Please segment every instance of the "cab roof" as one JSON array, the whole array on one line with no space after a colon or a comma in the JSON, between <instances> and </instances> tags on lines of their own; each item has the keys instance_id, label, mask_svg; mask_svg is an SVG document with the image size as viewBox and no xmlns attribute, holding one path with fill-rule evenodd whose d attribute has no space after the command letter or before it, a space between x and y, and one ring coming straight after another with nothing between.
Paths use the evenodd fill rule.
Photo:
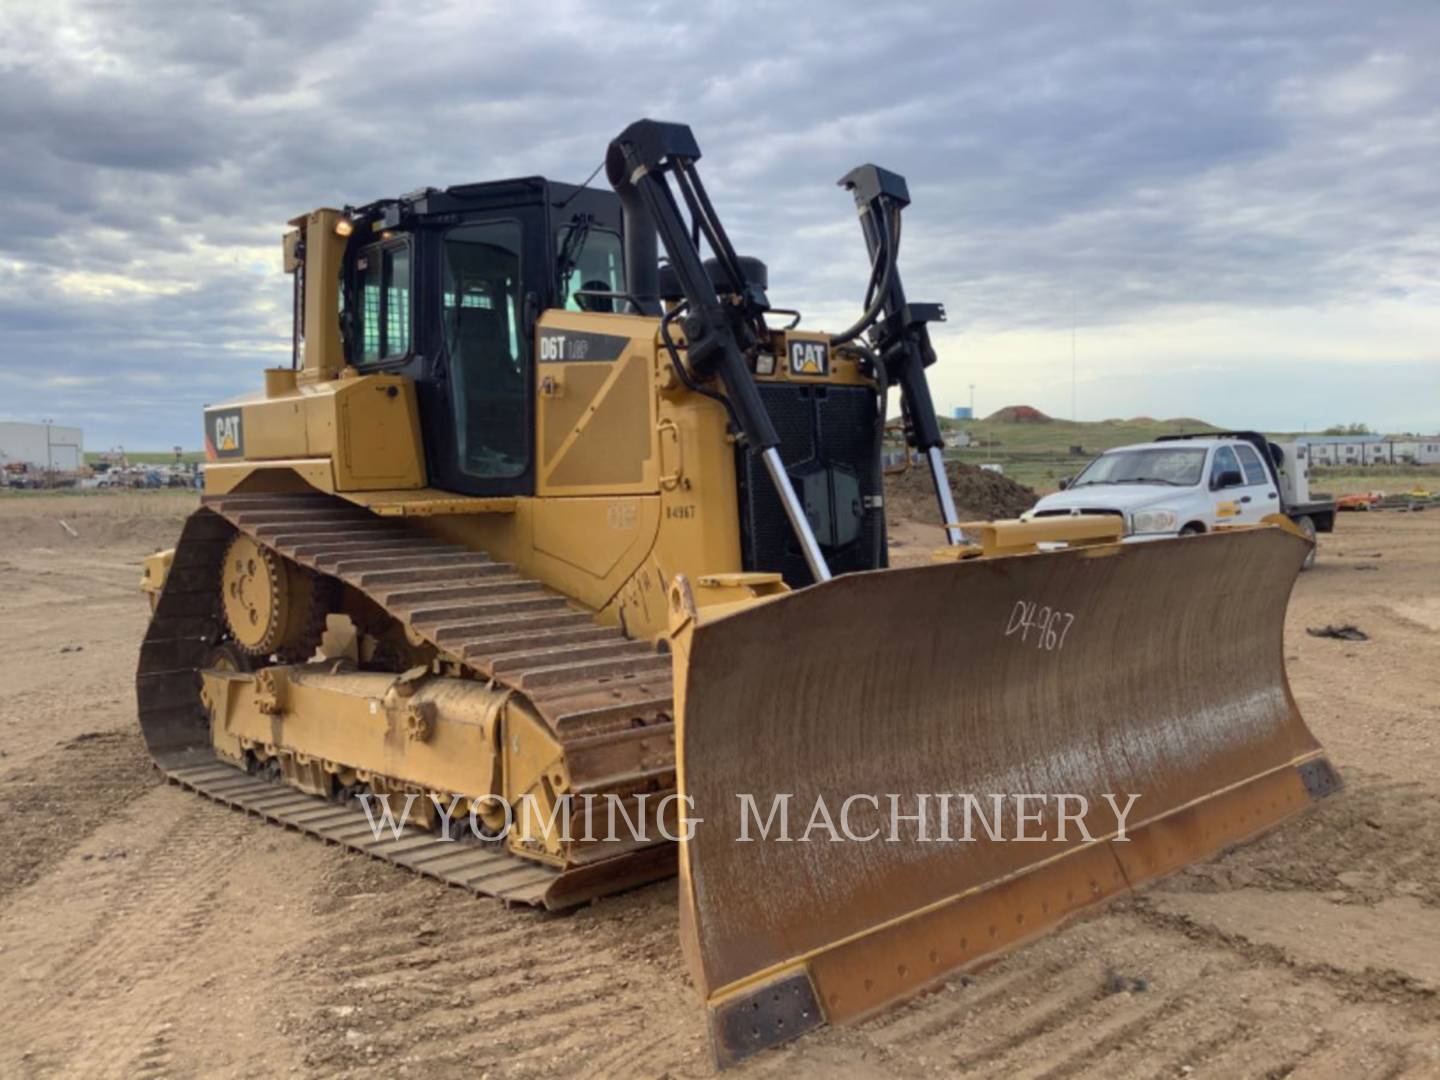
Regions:
<instances>
[{"instance_id":1,"label":"cab roof","mask_svg":"<svg viewBox=\"0 0 1440 1080\"><path fill-rule=\"evenodd\" d=\"M446 188L422 187L397 197L383 198L358 206L347 206L345 210L353 216L378 217L389 227L404 217L424 217L458 212L480 206L499 206L547 201L553 209L563 209L573 205L600 212L606 219L619 220L619 198L611 189L553 181L541 176L526 177L451 185Z\"/></svg>"}]
</instances>

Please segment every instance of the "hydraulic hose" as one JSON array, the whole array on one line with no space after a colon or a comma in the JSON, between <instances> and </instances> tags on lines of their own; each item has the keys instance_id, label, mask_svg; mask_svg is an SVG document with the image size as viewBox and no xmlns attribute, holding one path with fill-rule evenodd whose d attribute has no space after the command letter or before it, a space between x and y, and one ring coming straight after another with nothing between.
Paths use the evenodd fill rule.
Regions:
<instances>
[{"instance_id":1,"label":"hydraulic hose","mask_svg":"<svg viewBox=\"0 0 1440 1080\"><path fill-rule=\"evenodd\" d=\"M895 210L887 216L889 220L880 222L876 255L872 268L866 298L867 306L859 320L846 330L830 338L830 345L834 347L850 343L872 325L879 316L889 293L890 285L898 258L900 238L900 212Z\"/></svg>"},{"instance_id":2,"label":"hydraulic hose","mask_svg":"<svg viewBox=\"0 0 1440 1080\"><path fill-rule=\"evenodd\" d=\"M733 405L727 395L707 389L692 379L680 357L669 330L670 323L677 319L683 314L687 306L684 302L677 305L662 317L660 325L660 333L673 369L680 382L690 391L718 402L725 408L733 431L742 434L744 429Z\"/></svg>"}]
</instances>

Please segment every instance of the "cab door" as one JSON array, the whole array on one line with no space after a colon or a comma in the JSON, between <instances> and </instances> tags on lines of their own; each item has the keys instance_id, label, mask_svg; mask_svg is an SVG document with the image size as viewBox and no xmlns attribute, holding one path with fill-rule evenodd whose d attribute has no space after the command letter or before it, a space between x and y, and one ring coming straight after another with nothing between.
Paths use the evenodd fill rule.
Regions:
<instances>
[{"instance_id":1,"label":"cab door","mask_svg":"<svg viewBox=\"0 0 1440 1080\"><path fill-rule=\"evenodd\" d=\"M534 491L534 427L533 360L528 330L535 315L538 273L544 266L543 239L536 225L537 211L519 207L470 219L438 231L435 364L426 424L433 485L453 491L482 496L528 494Z\"/></svg>"},{"instance_id":2,"label":"cab door","mask_svg":"<svg viewBox=\"0 0 1440 1080\"><path fill-rule=\"evenodd\" d=\"M1234 447L1245 481L1244 487L1238 498L1238 519L1245 524L1256 524L1268 514L1279 512L1280 505L1278 488L1255 449L1246 443Z\"/></svg>"},{"instance_id":3,"label":"cab door","mask_svg":"<svg viewBox=\"0 0 1440 1080\"><path fill-rule=\"evenodd\" d=\"M1211 460L1209 484L1213 508L1214 525L1232 525L1242 522L1242 507L1249 504L1242 501L1246 495L1244 474L1234 448L1228 444L1216 448Z\"/></svg>"}]
</instances>

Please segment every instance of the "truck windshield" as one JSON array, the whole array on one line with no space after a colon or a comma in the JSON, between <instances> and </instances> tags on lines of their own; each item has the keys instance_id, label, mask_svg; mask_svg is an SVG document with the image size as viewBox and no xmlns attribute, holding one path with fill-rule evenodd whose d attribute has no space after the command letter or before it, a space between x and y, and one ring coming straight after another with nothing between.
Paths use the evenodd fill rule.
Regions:
<instances>
[{"instance_id":1,"label":"truck windshield","mask_svg":"<svg viewBox=\"0 0 1440 1080\"><path fill-rule=\"evenodd\" d=\"M1193 486L1200 483L1207 451L1203 448L1182 448L1178 447L1115 451L1105 453L1093 461L1076 479L1072 487L1079 487L1102 484L1127 484L1156 483L1177 486Z\"/></svg>"}]
</instances>

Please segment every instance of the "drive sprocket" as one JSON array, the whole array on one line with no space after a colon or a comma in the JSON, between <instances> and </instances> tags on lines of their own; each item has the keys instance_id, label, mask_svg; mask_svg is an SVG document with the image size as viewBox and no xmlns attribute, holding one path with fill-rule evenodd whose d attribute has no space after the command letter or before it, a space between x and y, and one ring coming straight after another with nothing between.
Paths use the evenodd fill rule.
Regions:
<instances>
[{"instance_id":1,"label":"drive sprocket","mask_svg":"<svg viewBox=\"0 0 1440 1080\"><path fill-rule=\"evenodd\" d=\"M231 542L224 557L221 576L222 609L232 642L244 653L254 657L279 656L290 659L306 659L314 652L323 631L326 608L316 574L285 559L241 532Z\"/></svg>"}]
</instances>

